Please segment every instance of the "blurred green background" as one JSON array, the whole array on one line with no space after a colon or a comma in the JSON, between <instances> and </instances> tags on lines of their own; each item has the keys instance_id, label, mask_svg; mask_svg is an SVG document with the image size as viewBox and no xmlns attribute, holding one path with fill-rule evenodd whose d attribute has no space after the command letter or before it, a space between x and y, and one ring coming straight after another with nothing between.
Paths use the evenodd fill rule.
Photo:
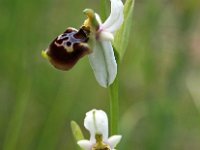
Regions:
<instances>
[{"instance_id":1,"label":"blurred green background","mask_svg":"<svg viewBox=\"0 0 200 150\"><path fill-rule=\"evenodd\" d=\"M54 69L48 62L41 57L41 50L45 49L52 40L70 26L77 28L82 24L85 18L81 10L87 8L93 8L97 13L101 13L100 0L1 0L0 3L0 150L73 150L77 148L70 129L70 121L75 120L80 124L86 136L89 137L88 132L84 129L83 124L85 113L93 108L103 109L108 112L109 97L106 89L102 88L97 84L87 58L85 57L79 61L77 65L70 71L64 72ZM124 150L199 150L200 148L200 0L136 0L131 35L129 46L120 65L120 132L123 136L123 140L120 144L119 149Z\"/></svg>"}]
</instances>

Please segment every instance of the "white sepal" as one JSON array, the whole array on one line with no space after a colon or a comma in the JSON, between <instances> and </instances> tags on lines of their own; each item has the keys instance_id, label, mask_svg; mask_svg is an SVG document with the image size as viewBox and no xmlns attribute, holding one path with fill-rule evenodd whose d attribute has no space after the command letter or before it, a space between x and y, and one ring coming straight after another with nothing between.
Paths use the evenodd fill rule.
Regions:
<instances>
[{"instance_id":1,"label":"white sepal","mask_svg":"<svg viewBox=\"0 0 200 150\"><path fill-rule=\"evenodd\" d=\"M100 85L104 87L108 87L111 83L112 84L117 74L117 64L115 58L114 53L111 42L109 41L96 41L95 45L94 43L93 54L92 52L89 56L90 63L95 75L96 79Z\"/></svg>"},{"instance_id":2,"label":"white sepal","mask_svg":"<svg viewBox=\"0 0 200 150\"><path fill-rule=\"evenodd\" d=\"M116 148L116 146L120 141L122 137L121 135L114 135L110 137L109 137L108 141L107 141L111 148L113 149L115 146Z\"/></svg>"},{"instance_id":3,"label":"white sepal","mask_svg":"<svg viewBox=\"0 0 200 150\"><path fill-rule=\"evenodd\" d=\"M109 16L105 22L101 25L101 29L105 30L106 31L114 33L115 31L119 29L122 24L124 20L123 9L124 8L123 4L121 0L110 0L111 2L111 12Z\"/></svg>"},{"instance_id":4,"label":"white sepal","mask_svg":"<svg viewBox=\"0 0 200 150\"><path fill-rule=\"evenodd\" d=\"M86 113L86 116L84 121L84 125L87 130L89 130L90 134L90 141L94 141L95 143L95 136L96 134L100 134L104 137L102 138L108 140L108 119L106 113L104 111L100 110L98 110L94 109Z\"/></svg>"},{"instance_id":5,"label":"white sepal","mask_svg":"<svg viewBox=\"0 0 200 150\"><path fill-rule=\"evenodd\" d=\"M78 145L85 150L91 150L92 145L91 141L87 140L81 140L77 142Z\"/></svg>"}]
</instances>

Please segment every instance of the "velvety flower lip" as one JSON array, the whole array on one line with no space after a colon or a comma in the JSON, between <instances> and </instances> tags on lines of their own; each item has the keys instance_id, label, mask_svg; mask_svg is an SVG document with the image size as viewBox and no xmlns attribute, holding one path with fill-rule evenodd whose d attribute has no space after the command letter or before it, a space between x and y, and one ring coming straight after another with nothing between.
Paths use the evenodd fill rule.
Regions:
<instances>
[{"instance_id":1,"label":"velvety flower lip","mask_svg":"<svg viewBox=\"0 0 200 150\"><path fill-rule=\"evenodd\" d=\"M108 149L113 150L120 141L122 137L121 135L114 135L108 138L108 121L107 114L103 111L94 109L86 113L86 116L84 120L84 125L86 129L90 132L90 140L81 140L77 142L78 145L85 150L92 150L96 148L97 149L101 147L102 148L110 148Z\"/></svg>"},{"instance_id":2,"label":"velvety flower lip","mask_svg":"<svg viewBox=\"0 0 200 150\"><path fill-rule=\"evenodd\" d=\"M79 59L86 55L90 54L92 51L87 43L88 41L89 30L81 28L78 30L74 28L70 27L66 29L66 31L58 36L54 39L46 50L42 51L42 56L43 56L49 60L52 65L56 68L60 70L65 70L63 71L69 70L76 64Z\"/></svg>"},{"instance_id":3,"label":"velvety flower lip","mask_svg":"<svg viewBox=\"0 0 200 150\"><path fill-rule=\"evenodd\" d=\"M122 24L124 20L123 9L124 8L123 4L121 0L110 0L111 2L111 12L109 16L103 24L98 14L95 14L95 19L96 19L99 26L97 30L98 31L95 31L93 51L89 56L90 63L95 75L96 79L101 86L106 87L107 87L113 83L117 74L117 63L115 58L114 51L112 46L112 42L114 39L114 33L119 29Z\"/></svg>"}]
</instances>

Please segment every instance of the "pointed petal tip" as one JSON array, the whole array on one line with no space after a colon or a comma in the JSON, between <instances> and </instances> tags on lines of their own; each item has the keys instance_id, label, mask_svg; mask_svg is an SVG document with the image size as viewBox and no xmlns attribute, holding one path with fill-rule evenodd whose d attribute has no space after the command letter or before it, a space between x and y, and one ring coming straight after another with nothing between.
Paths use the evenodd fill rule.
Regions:
<instances>
[{"instance_id":1,"label":"pointed petal tip","mask_svg":"<svg viewBox=\"0 0 200 150\"><path fill-rule=\"evenodd\" d=\"M108 144L112 147L110 148L115 148L120 141L121 141L122 135L115 135L111 136L108 140Z\"/></svg>"}]
</instances>

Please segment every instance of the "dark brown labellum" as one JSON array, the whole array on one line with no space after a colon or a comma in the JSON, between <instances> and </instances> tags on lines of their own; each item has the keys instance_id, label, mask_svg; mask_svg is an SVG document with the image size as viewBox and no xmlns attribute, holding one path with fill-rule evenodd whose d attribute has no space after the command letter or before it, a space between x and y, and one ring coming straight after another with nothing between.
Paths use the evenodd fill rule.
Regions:
<instances>
[{"instance_id":1,"label":"dark brown labellum","mask_svg":"<svg viewBox=\"0 0 200 150\"><path fill-rule=\"evenodd\" d=\"M62 34L55 38L46 51L46 53L52 65L56 68L62 70L68 70L72 68L80 58L81 58L87 54L91 53L91 49L90 49L88 44L87 43L89 39L89 30L84 27L83 27L78 30L77 30L73 28L67 28L67 30Z\"/></svg>"}]
</instances>

